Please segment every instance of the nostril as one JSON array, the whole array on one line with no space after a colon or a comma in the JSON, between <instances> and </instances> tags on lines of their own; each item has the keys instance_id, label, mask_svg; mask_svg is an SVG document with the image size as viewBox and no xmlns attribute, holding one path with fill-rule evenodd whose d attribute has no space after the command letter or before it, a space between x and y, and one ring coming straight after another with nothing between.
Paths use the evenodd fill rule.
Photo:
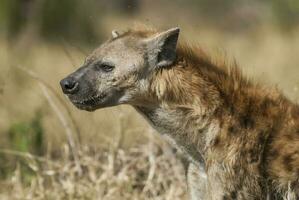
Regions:
<instances>
[{"instance_id":1,"label":"nostril","mask_svg":"<svg viewBox=\"0 0 299 200\"><path fill-rule=\"evenodd\" d=\"M75 84L75 82L68 80L67 79L64 83L64 87L69 90L74 88Z\"/></svg>"},{"instance_id":2,"label":"nostril","mask_svg":"<svg viewBox=\"0 0 299 200\"><path fill-rule=\"evenodd\" d=\"M66 93L71 94L75 92L77 87L78 87L78 82L77 82L72 78L67 78L63 79L60 83L60 84L64 93Z\"/></svg>"}]
</instances>

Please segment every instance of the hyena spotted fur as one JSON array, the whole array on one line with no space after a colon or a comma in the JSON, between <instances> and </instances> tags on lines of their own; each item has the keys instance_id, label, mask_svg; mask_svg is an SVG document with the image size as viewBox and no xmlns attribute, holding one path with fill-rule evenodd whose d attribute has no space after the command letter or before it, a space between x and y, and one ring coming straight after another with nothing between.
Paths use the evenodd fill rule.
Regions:
<instances>
[{"instance_id":1,"label":"hyena spotted fur","mask_svg":"<svg viewBox=\"0 0 299 200\"><path fill-rule=\"evenodd\" d=\"M113 30L112 37L88 56L82 67L61 81L62 90L77 108L89 111L121 104L129 104L142 114L157 131L171 139L174 144L183 151L188 159L187 181L191 199L217 200L234 199L243 200L278 199L299 200L299 108L297 104L293 103L277 90L265 87L249 80L242 75L236 64L229 65L224 62L215 62L206 55L202 49L178 43L179 27L160 32L150 29L141 29L131 30L121 33Z\"/></svg>"}]
</instances>

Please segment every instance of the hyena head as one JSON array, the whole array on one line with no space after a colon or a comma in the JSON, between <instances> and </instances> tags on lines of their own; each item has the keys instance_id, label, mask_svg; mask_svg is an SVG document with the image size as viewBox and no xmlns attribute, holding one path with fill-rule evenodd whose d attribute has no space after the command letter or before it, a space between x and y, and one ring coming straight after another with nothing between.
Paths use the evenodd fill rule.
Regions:
<instances>
[{"instance_id":1,"label":"hyena head","mask_svg":"<svg viewBox=\"0 0 299 200\"><path fill-rule=\"evenodd\" d=\"M115 31L112 32L112 38L104 43L87 57L85 63L76 71L69 75L60 82L63 91L77 108L89 111L93 111L100 108L124 104L138 105L138 102L141 97L146 97L149 87L149 83L151 75L156 69L172 65L176 58L176 48L179 32L179 28L173 28L163 32L145 31L130 31L120 34Z\"/></svg>"}]
</instances>

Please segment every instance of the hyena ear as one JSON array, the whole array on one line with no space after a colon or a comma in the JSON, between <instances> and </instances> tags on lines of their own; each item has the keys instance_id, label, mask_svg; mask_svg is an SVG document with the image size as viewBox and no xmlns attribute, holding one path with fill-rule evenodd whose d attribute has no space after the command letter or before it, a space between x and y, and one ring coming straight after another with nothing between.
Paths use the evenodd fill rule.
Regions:
<instances>
[{"instance_id":1,"label":"hyena ear","mask_svg":"<svg viewBox=\"0 0 299 200\"><path fill-rule=\"evenodd\" d=\"M151 38L146 39L146 43L148 56L148 61L151 67L164 67L173 64L176 58L176 48L180 30L178 27L176 27L160 33L151 37Z\"/></svg>"},{"instance_id":2,"label":"hyena ear","mask_svg":"<svg viewBox=\"0 0 299 200\"><path fill-rule=\"evenodd\" d=\"M116 38L120 36L118 35L120 35L118 31L114 30L112 30L111 35L112 33L112 38Z\"/></svg>"}]
</instances>

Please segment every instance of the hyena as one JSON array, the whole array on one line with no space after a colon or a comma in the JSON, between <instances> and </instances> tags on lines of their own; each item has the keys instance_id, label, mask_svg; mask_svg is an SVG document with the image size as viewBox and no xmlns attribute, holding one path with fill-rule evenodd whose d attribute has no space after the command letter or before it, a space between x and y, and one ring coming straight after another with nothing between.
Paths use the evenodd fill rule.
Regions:
<instances>
[{"instance_id":1,"label":"hyena","mask_svg":"<svg viewBox=\"0 0 299 200\"><path fill-rule=\"evenodd\" d=\"M65 78L60 83L63 91L77 108L89 111L93 111L101 108L123 104L129 104L145 117L150 124L159 132L169 138L178 148L182 150L188 159L187 181L190 192L190 199L221 200L227 199L250 200L272 199L281 200L285 199L294 200L299 199L299 108L297 104L293 103L276 89L267 88L244 77L238 68L237 64L227 64L227 62L217 62L212 59L199 47L191 47L178 41L180 28L173 28L162 32L144 29L134 29L121 33L113 31L110 39L104 43L86 58L85 63L76 71Z\"/></svg>"}]
</instances>

